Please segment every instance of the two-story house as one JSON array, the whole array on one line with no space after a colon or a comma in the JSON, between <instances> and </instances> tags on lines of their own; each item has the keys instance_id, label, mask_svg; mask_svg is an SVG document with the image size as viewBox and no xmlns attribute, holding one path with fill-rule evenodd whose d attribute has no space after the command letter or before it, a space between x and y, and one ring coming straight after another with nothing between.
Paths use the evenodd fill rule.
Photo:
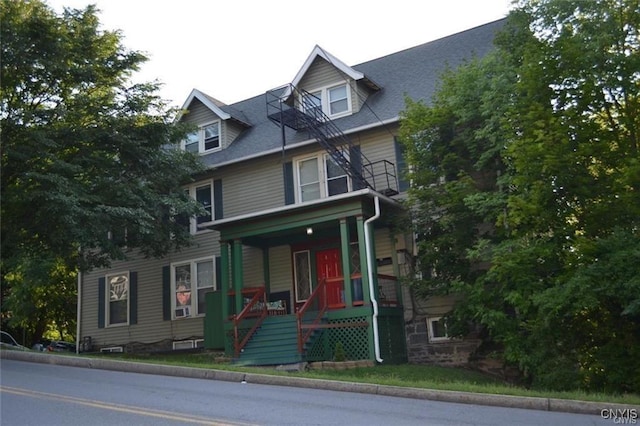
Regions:
<instances>
[{"instance_id":1,"label":"two-story house","mask_svg":"<svg viewBox=\"0 0 640 426\"><path fill-rule=\"evenodd\" d=\"M199 126L183 143L183 149L199 154L208 171L185 190L203 205L207 213L189 221L195 244L161 259L134 258L113 263L109 270L96 270L81 276L78 300L79 317L78 336L83 349L110 351L166 350L205 347L224 350L238 362L249 364L272 364L332 359L338 342L344 347L347 358L395 362L405 361L425 345L445 338L438 329L437 308L431 318L416 316L410 292L398 283L414 250L412 235L402 234L394 224L409 219L401 202L409 185L401 176L405 166L396 137L405 97L430 101L442 72L469 58L487 54L502 20L351 67L317 45L289 84L229 106L195 89L188 96L179 119Z\"/></svg>"}]
</instances>

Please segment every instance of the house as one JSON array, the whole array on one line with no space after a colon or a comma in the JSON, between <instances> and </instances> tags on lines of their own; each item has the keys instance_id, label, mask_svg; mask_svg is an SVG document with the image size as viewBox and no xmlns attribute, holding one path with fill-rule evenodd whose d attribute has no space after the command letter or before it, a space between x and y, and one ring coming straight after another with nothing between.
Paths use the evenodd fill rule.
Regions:
<instances>
[{"instance_id":1,"label":"house","mask_svg":"<svg viewBox=\"0 0 640 426\"><path fill-rule=\"evenodd\" d=\"M182 148L199 154L208 171L185 190L203 205L207 214L188 221L195 244L161 259L134 258L82 275L79 285L79 339L84 350L119 351L174 350L200 347L225 350L239 364L273 364L332 359L337 344L343 345L347 358L388 362L461 361L470 349L467 342L451 342L438 320L451 306L450 300L417 301L398 279L409 273L414 247L412 236L402 234L394 224L409 219L401 202L409 185L401 176L405 165L396 138L405 98L430 100L442 71L469 58L486 54L492 47L493 37L504 21L497 21L352 67L316 45L291 83L229 106L195 89L189 94L179 119L196 124L199 128L184 141Z\"/></svg>"}]
</instances>

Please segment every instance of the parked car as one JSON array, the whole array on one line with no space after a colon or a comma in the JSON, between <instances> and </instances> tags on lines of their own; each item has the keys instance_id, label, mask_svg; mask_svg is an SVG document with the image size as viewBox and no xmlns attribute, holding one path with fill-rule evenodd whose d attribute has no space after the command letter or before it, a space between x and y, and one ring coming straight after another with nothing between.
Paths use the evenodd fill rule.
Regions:
<instances>
[{"instance_id":1,"label":"parked car","mask_svg":"<svg viewBox=\"0 0 640 426\"><path fill-rule=\"evenodd\" d=\"M51 340L47 339L43 339L36 343L32 346L32 350L39 351L46 351L48 350L48 346L51 342Z\"/></svg>"},{"instance_id":2,"label":"parked car","mask_svg":"<svg viewBox=\"0 0 640 426\"><path fill-rule=\"evenodd\" d=\"M75 352L76 348L76 347L75 343L68 342L62 341L51 341L51 342L47 347L47 351L52 352Z\"/></svg>"},{"instance_id":3,"label":"parked car","mask_svg":"<svg viewBox=\"0 0 640 426\"><path fill-rule=\"evenodd\" d=\"M17 343L17 341L8 333L4 331L0 331L1 338L0 345L3 348L17 350L23 350L27 351L30 350L26 347Z\"/></svg>"}]
</instances>

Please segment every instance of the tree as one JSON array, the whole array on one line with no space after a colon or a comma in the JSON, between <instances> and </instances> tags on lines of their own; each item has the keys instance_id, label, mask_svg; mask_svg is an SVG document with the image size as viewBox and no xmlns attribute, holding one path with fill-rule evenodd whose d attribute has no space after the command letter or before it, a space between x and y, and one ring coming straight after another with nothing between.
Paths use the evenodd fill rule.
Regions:
<instances>
[{"instance_id":1,"label":"tree","mask_svg":"<svg viewBox=\"0 0 640 426\"><path fill-rule=\"evenodd\" d=\"M496 41L496 55L482 60L475 75L467 65L446 77L431 107L419 107L408 101L402 131L413 169L412 207L418 211L420 262L428 273L417 285L422 289L453 292L462 296L451 316L460 333L469 322L484 326L486 341L498 344L506 361L517 366L533 386L558 389L577 388L623 392L640 390L640 219L638 131L640 127L640 10L638 0L616 0L597 2L544 0L536 2L523 2L511 12L506 26ZM482 186L479 174L484 164L488 186ZM494 164L476 162L490 158ZM490 175L491 166L501 173Z\"/></svg>"},{"instance_id":2,"label":"tree","mask_svg":"<svg viewBox=\"0 0 640 426\"><path fill-rule=\"evenodd\" d=\"M175 111L156 95L158 83L131 84L130 77L147 58L140 53L122 47L120 32L101 30L95 7L90 6L83 10L66 10L59 16L39 0L2 0L0 35L2 42L1 87L2 163L2 239L3 315L10 306L13 322L38 324L41 316L30 312L69 312L57 309L48 287L66 289L60 303L67 303L75 288L74 277L76 271L109 265L112 260L125 258L132 251L148 256L158 256L190 243L189 231L175 217L199 214L200 207L180 187L202 168L194 156L176 148L189 129L173 122ZM36 294L42 289L41 308L35 310L31 300L17 297L28 287ZM61 325L74 317L56 319Z\"/></svg>"}]
</instances>

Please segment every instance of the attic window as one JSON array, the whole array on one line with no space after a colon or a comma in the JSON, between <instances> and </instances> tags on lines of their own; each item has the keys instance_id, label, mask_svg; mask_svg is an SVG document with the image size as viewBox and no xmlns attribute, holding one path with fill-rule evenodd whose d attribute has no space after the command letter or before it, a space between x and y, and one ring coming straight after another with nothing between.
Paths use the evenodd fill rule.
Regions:
<instances>
[{"instance_id":1,"label":"attic window","mask_svg":"<svg viewBox=\"0 0 640 426\"><path fill-rule=\"evenodd\" d=\"M216 122L205 125L187 135L183 145L184 150L195 153L205 153L219 149L220 149L220 122L216 120Z\"/></svg>"},{"instance_id":2,"label":"attic window","mask_svg":"<svg viewBox=\"0 0 640 426\"><path fill-rule=\"evenodd\" d=\"M313 103L315 108L321 108L324 113L331 118L336 118L351 113L351 96L348 84L344 83L336 86L327 87L309 92L314 96L308 98L307 102ZM306 105L307 109L312 108L308 105Z\"/></svg>"}]
</instances>

